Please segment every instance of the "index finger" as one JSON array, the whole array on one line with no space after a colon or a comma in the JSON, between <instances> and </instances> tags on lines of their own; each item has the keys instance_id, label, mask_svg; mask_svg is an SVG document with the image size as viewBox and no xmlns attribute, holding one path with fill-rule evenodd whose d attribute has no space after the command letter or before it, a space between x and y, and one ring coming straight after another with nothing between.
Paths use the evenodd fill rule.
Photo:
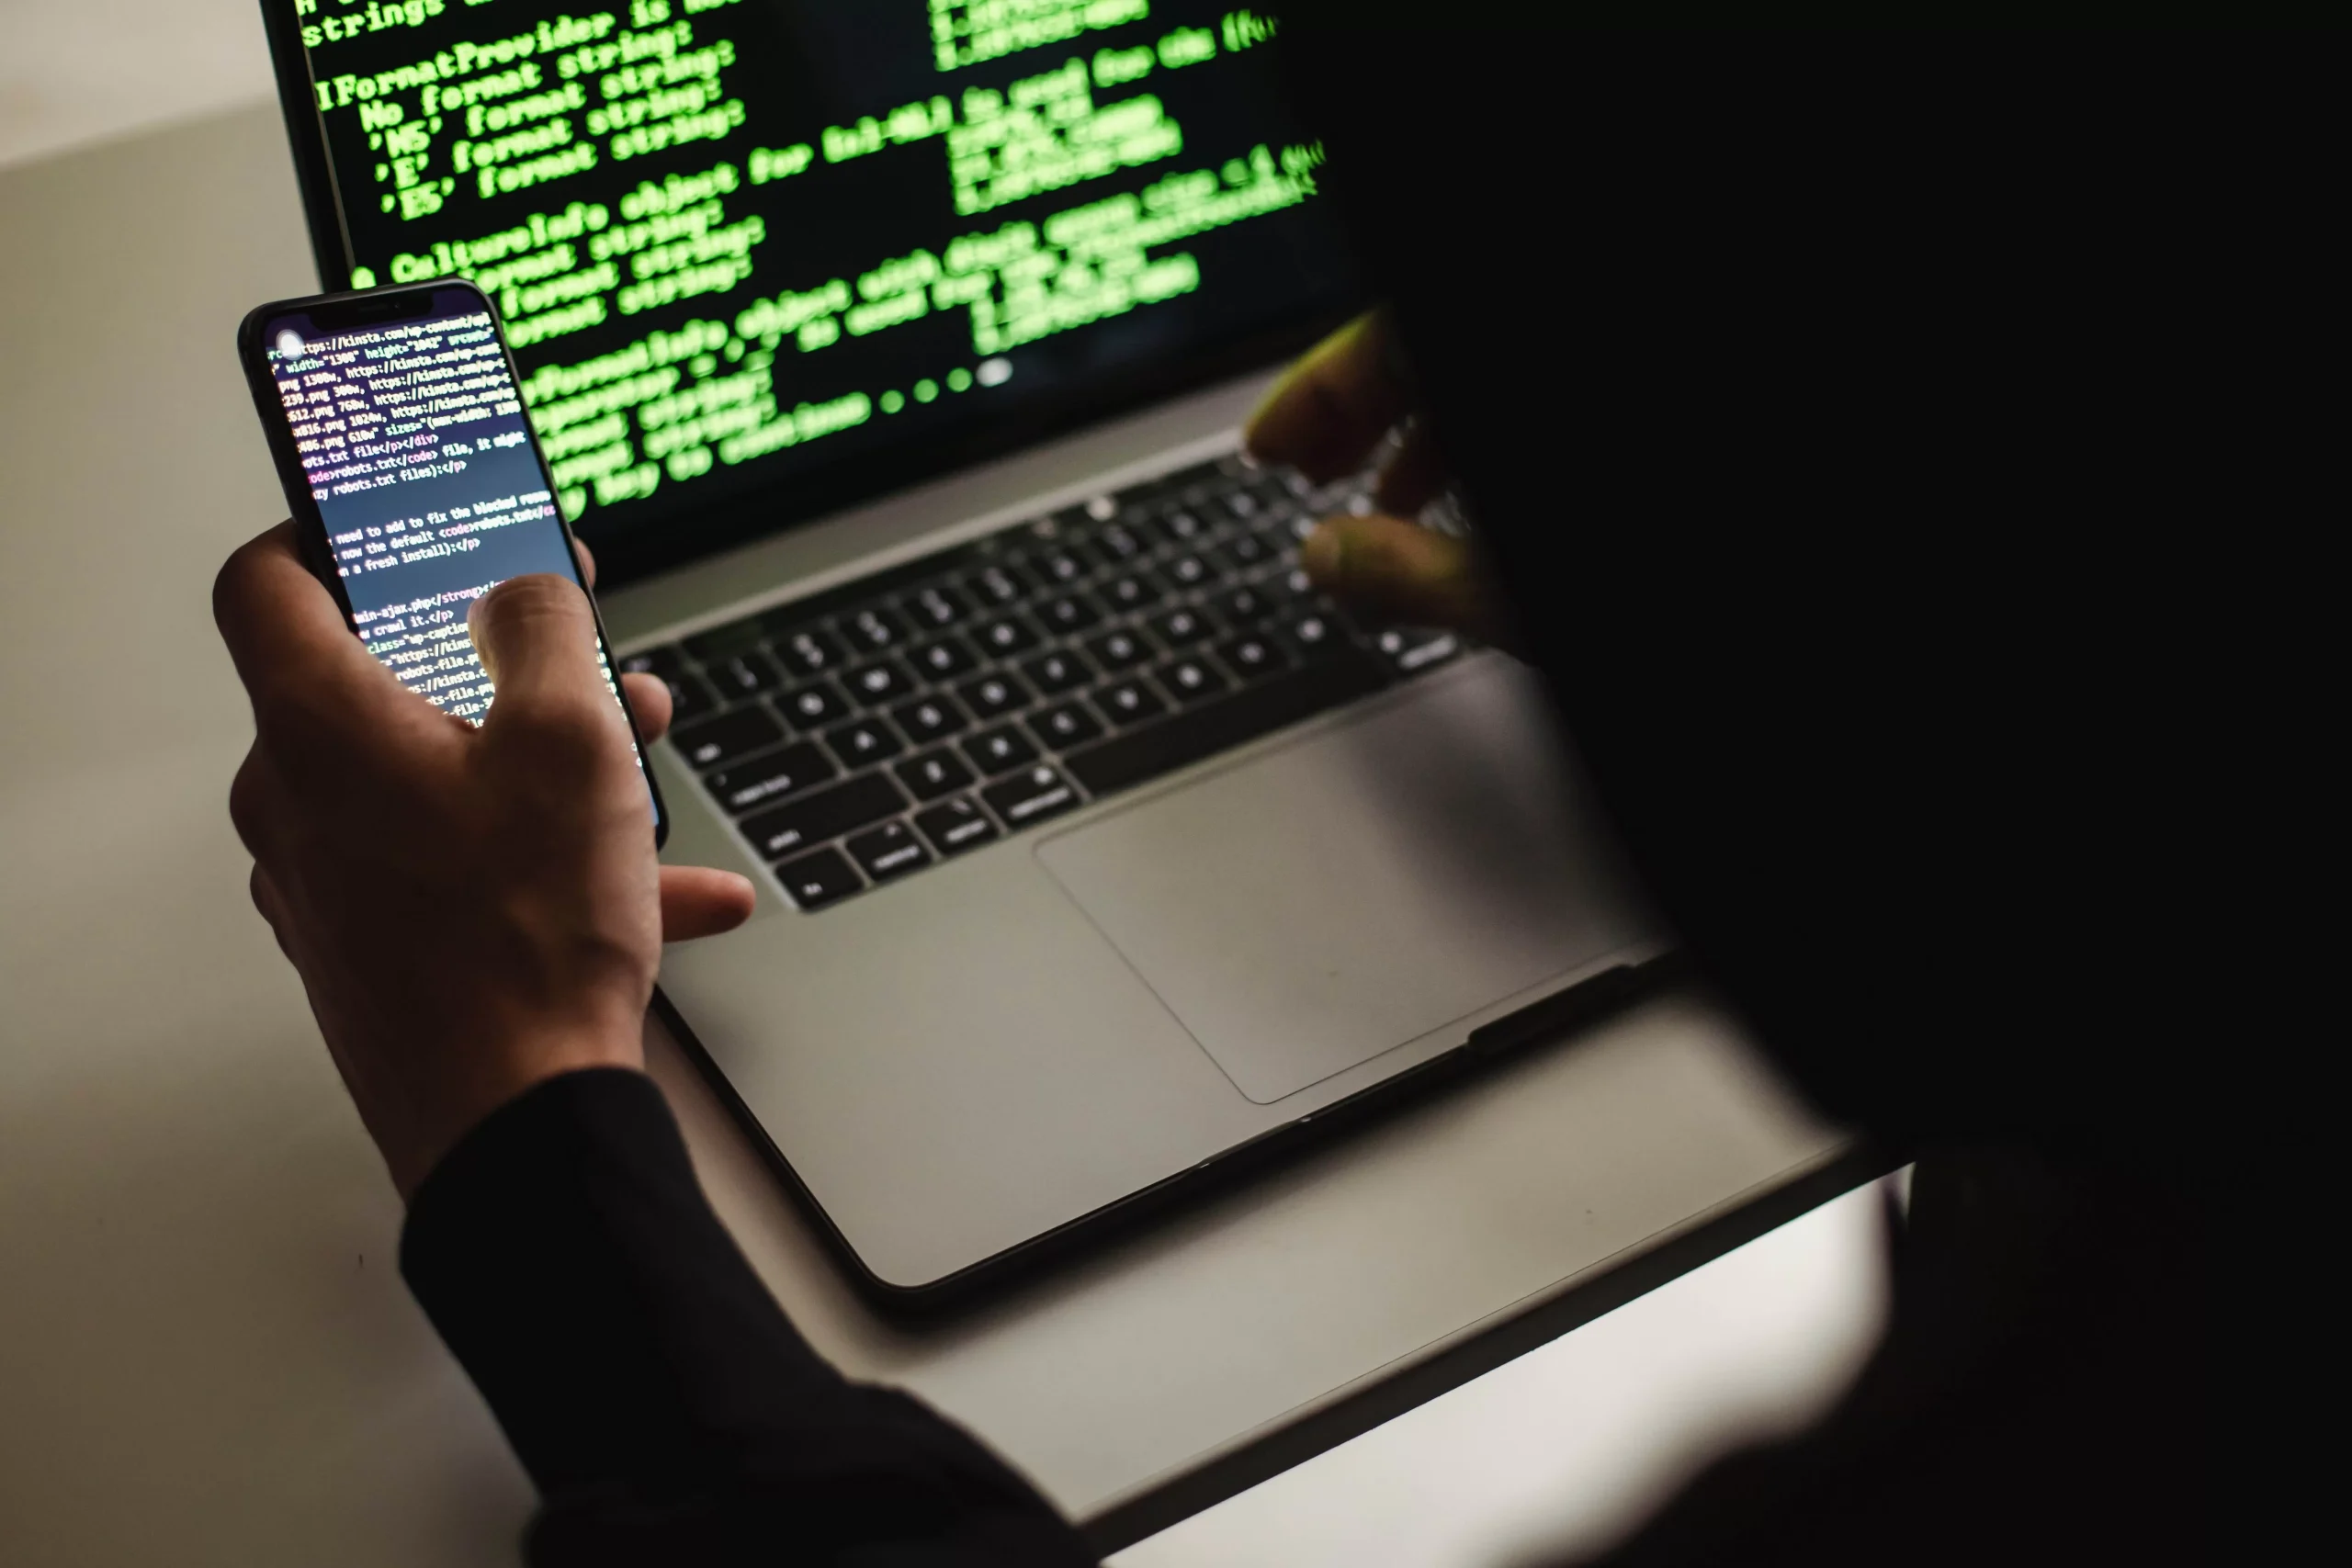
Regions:
<instances>
[{"instance_id":1,"label":"index finger","mask_svg":"<svg viewBox=\"0 0 2352 1568\"><path fill-rule=\"evenodd\" d=\"M1411 409L1411 395L1396 359L1392 331L1385 312L1376 310L1356 319L1313 348L1295 365L1252 416L1245 438L1250 451L1261 461L1291 464L1319 483L1356 470L1386 433Z\"/></svg>"},{"instance_id":2,"label":"index finger","mask_svg":"<svg viewBox=\"0 0 2352 1568\"><path fill-rule=\"evenodd\" d=\"M287 521L255 537L235 550L216 577L212 601L216 623L240 676L256 704L298 688L308 688L322 681L392 679L356 638L331 594L300 558L292 521Z\"/></svg>"}]
</instances>

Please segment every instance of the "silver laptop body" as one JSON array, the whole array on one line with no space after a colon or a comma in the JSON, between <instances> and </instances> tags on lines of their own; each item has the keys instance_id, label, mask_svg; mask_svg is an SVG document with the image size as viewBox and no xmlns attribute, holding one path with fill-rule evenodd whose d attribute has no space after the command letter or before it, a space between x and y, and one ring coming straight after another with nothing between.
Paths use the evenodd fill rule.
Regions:
<instances>
[{"instance_id":1,"label":"silver laptop body","mask_svg":"<svg viewBox=\"0 0 2352 1568\"><path fill-rule=\"evenodd\" d=\"M1376 692L1026 827L1001 820L990 841L808 912L797 908L755 844L672 745L654 753L673 825L665 858L742 870L762 891L758 915L735 934L669 950L662 987L694 1043L823 1218L868 1287L915 1296L957 1281L1445 1055L1467 1048L1474 1032L1661 949L1591 839L1532 678L1499 653L1466 650ZM1266 383L1258 376L946 479L609 595L604 610L624 656L803 599L1235 451L1239 423Z\"/></svg>"}]
</instances>

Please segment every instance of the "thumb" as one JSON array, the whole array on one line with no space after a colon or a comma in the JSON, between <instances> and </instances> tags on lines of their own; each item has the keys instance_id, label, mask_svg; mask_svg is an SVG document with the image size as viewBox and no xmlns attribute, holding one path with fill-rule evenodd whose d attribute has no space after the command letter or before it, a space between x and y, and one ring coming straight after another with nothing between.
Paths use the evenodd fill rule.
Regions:
<instances>
[{"instance_id":1,"label":"thumb","mask_svg":"<svg viewBox=\"0 0 2352 1568\"><path fill-rule=\"evenodd\" d=\"M1302 545L1299 560L1315 584L1351 610L1376 622L1444 627L1509 647L1502 613L1479 561L1465 541L1396 517L1375 513L1335 517L1325 522Z\"/></svg>"},{"instance_id":2,"label":"thumb","mask_svg":"<svg viewBox=\"0 0 2352 1568\"><path fill-rule=\"evenodd\" d=\"M469 609L468 626L472 643L493 685L495 709L550 711L608 700L599 665L595 622L586 597L574 582L555 574L537 574L508 579L476 599Z\"/></svg>"}]
</instances>

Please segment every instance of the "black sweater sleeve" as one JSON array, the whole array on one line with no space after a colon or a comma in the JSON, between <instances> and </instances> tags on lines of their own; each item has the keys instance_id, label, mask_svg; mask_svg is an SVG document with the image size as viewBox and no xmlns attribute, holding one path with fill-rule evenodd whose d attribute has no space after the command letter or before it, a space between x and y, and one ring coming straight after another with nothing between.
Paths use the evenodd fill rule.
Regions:
<instances>
[{"instance_id":1,"label":"black sweater sleeve","mask_svg":"<svg viewBox=\"0 0 2352 1568\"><path fill-rule=\"evenodd\" d=\"M658 1089L639 1073L598 1069L554 1078L492 1114L446 1156L416 1194L402 1237L401 1269L414 1294L487 1400L544 1499L527 1540L527 1560L545 1568L647 1562L890 1565L1073 1564L1090 1561L1080 1539L1033 1489L963 1432L909 1396L845 1381L797 1335L728 1236L698 1188L682 1140Z\"/></svg>"}]
</instances>

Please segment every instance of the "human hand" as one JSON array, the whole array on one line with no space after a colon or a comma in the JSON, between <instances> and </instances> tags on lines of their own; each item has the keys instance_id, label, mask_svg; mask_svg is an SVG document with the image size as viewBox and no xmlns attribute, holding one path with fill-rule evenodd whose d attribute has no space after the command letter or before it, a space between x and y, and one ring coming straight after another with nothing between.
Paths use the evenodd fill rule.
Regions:
<instances>
[{"instance_id":1,"label":"human hand","mask_svg":"<svg viewBox=\"0 0 2352 1568\"><path fill-rule=\"evenodd\" d=\"M1404 426L1398 445L1377 479L1373 514L1329 518L1302 544L1300 562L1316 584L1357 613L1378 622L1442 626L1507 646L1512 641L1499 602L1469 543L1408 522L1442 491L1446 479L1442 459L1425 423L1417 420L1413 393L1386 314L1375 310L1344 326L1298 360L1254 414L1244 437L1250 454L1262 462L1290 464L1319 484L1356 472L1392 430Z\"/></svg>"},{"instance_id":2,"label":"human hand","mask_svg":"<svg viewBox=\"0 0 2352 1568\"><path fill-rule=\"evenodd\" d=\"M231 818L255 860L251 896L301 978L329 1050L404 1200L448 1149L485 1115L548 1077L589 1066L642 1067L641 1030L663 942L724 931L749 919L755 897L748 881L729 872L659 865L644 781L597 662L594 625L585 595L559 575L513 578L473 604L469 626L497 694L479 729L404 688L355 637L329 592L301 562L290 523L241 547L214 585L215 618L254 705L256 737L230 792ZM667 728L672 701L657 678L630 675L628 698L648 742Z\"/></svg>"}]
</instances>

